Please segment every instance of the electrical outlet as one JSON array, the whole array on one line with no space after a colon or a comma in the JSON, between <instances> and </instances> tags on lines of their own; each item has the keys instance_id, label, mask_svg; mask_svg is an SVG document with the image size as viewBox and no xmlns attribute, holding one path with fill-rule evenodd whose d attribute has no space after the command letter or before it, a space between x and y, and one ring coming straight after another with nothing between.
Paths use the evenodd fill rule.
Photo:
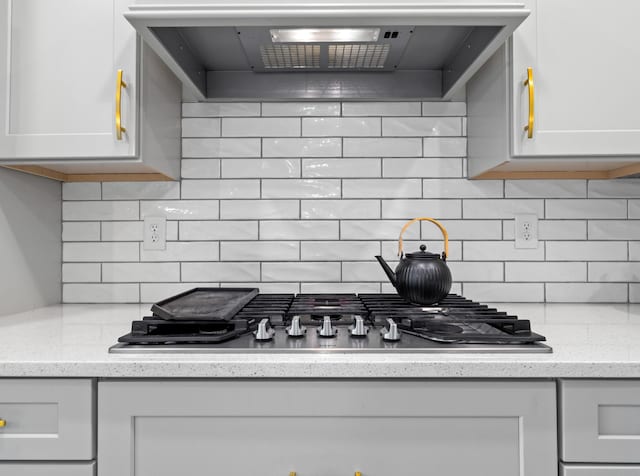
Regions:
<instances>
[{"instance_id":1,"label":"electrical outlet","mask_svg":"<svg viewBox=\"0 0 640 476\"><path fill-rule=\"evenodd\" d=\"M524 249L534 249L538 247L538 217L534 214L515 214L515 248Z\"/></svg>"},{"instance_id":2,"label":"electrical outlet","mask_svg":"<svg viewBox=\"0 0 640 476\"><path fill-rule=\"evenodd\" d=\"M166 250L166 218L158 216L149 216L144 218L143 246L144 250Z\"/></svg>"}]
</instances>

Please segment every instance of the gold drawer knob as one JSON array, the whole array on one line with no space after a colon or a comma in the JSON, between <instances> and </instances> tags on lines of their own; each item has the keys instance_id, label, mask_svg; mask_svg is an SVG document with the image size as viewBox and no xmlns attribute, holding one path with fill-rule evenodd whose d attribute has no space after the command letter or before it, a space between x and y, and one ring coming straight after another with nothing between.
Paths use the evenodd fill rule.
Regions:
<instances>
[{"instance_id":1,"label":"gold drawer knob","mask_svg":"<svg viewBox=\"0 0 640 476\"><path fill-rule=\"evenodd\" d=\"M5 427L7 422L5 421L7 420L1 419L0 420L0 428L1 428Z\"/></svg>"}]
</instances>

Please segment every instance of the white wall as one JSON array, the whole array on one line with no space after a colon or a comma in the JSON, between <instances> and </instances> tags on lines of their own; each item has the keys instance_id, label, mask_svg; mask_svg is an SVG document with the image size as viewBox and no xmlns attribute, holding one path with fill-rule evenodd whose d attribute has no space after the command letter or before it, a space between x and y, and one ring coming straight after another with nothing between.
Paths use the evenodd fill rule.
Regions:
<instances>
[{"instance_id":1,"label":"white wall","mask_svg":"<svg viewBox=\"0 0 640 476\"><path fill-rule=\"evenodd\" d=\"M63 186L64 302L153 302L197 285L258 286L262 292L394 292L373 255L380 254L393 261L398 234L405 221L419 215L441 219L450 232L450 260L455 292L480 301L583 302L640 302L640 180L508 180L470 181L465 178L466 152L466 103L345 103L184 103L182 181L162 183L70 183ZM146 215L165 215L168 220L168 249L164 252L142 250L142 218ZM540 241L538 249L514 248L514 213L536 213L540 219ZM422 239L432 251L442 251L441 235L434 225L426 224L408 229L406 250L415 250Z\"/></svg>"},{"instance_id":2,"label":"white wall","mask_svg":"<svg viewBox=\"0 0 640 476\"><path fill-rule=\"evenodd\" d=\"M61 275L60 271L61 255L61 186L59 182L5 169L0 168L0 315L18 312L59 302L61 298Z\"/></svg>"}]
</instances>

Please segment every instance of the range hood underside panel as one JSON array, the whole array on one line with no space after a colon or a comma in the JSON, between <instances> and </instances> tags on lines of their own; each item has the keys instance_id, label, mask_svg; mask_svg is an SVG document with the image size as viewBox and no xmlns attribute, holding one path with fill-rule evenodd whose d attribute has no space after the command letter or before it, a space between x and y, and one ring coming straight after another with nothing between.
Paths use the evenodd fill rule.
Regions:
<instances>
[{"instance_id":1,"label":"range hood underside panel","mask_svg":"<svg viewBox=\"0 0 640 476\"><path fill-rule=\"evenodd\" d=\"M243 12L229 12L220 7L211 6L204 10L185 13L187 8L132 6L126 17L183 82L188 90L201 100L219 100L268 99L273 100L318 99L448 99L464 87L465 83L528 15L521 5L454 6L438 10L428 5L419 6L421 15L412 15L399 4L385 7L390 13L386 21L378 16L353 18L353 12L332 10L332 18L319 15L293 21L276 8L271 16L245 17ZM376 41L345 43L271 43L270 28L293 28L301 26L325 27L380 28L380 35ZM300 9L311 8L300 4L295 11L298 16Z\"/></svg>"}]
</instances>

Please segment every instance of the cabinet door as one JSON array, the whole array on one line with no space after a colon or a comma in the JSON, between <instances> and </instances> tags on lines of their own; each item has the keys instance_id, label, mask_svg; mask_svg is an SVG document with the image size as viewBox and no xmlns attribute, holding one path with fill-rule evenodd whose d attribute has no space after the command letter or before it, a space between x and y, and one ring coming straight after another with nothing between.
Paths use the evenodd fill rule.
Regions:
<instances>
[{"instance_id":1,"label":"cabinet door","mask_svg":"<svg viewBox=\"0 0 640 476\"><path fill-rule=\"evenodd\" d=\"M136 33L121 15L130 0L0 0L0 38L9 40L0 43L0 159L58 158L127 157L135 154L136 114ZM115 98L117 69L123 69L127 87L122 90L122 122L128 132L118 141L115 134Z\"/></svg>"},{"instance_id":2,"label":"cabinet door","mask_svg":"<svg viewBox=\"0 0 640 476\"><path fill-rule=\"evenodd\" d=\"M614 2L595 0L527 0L526 4L532 11L531 15L515 32L513 38L513 100L514 108L512 138L514 156L611 155L640 155L640 115L637 108L640 103L640 89L636 85L640 72L640 30L637 23L640 18L640 2L636 0L618 0ZM528 87L523 84L527 78L527 67L533 67L535 91L535 120L533 138L528 139L523 127L528 124L529 104Z\"/></svg>"},{"instance_id":3,"label":"cabinet door","mask_svg":"<svg viewBox=\"0 0 640 476\"><path fill-rule=\"evenodd\" d=\"M108 381L99 383L98 440L98 476L196 476L209 475L242 476L253 474L264 476L288 476L292 471L301 476L352 476L359 471L364 476L422 476L429 474L444 476L490 475L495 476L546 476L557 474L555 388L554 382L458 381L373 381L257 380L247 381Z\"/></svg>"},{"instance_id":4,"label":"cabinet door","mask_svg":"<svg viewBox=\"0 0 640 476\"><path fill-rule=\"evenodd\" d=\"M0 463L0 476L95 476L95 463L91 462L89 463Z\"/></svg>"}]
</instances>

